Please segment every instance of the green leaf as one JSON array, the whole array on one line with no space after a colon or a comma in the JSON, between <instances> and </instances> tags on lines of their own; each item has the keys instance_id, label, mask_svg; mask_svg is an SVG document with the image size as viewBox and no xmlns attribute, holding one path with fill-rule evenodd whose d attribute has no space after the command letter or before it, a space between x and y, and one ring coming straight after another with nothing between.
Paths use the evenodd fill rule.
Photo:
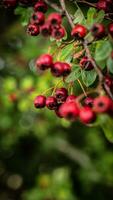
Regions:
<instances>
[{"instance_id":1,"label":"green leaf","mask_svg":"<svg viewBox=\"0 0 113 200\"><path fill-rule=\"evenodd\" d=\"M95 81L97 76L97 72L96 74L95 70L88 71L82 70L82 79L84 83L87 87L91 86Z\"/></svg>"},{"instance_id":2,"label":"green leaf","mask_svg":"<svg viewBox=\"0 0 113 200\"><path fill-rule=\"evenodd\" d=\"M18 15L22 16L20 18L20 20L22 25L25 26L27 25L31 16L33 12L33 9L31 8L26 8L28 9L21 7L18 6L15 10L15 14Z\"/></svg>"},{"instance_id":3,"label":"green leaf","mask_svg":"<svg viewBox=\"0 0 113 200\"><path fill-rule=\"evenodd\" d=\"M107 65L109 72L113 74L113 60L110 56L107 61Z\"/></svg>"},{"instance_id":4,"label":"green leaf","mask_svg":"<svg viewBox=\"0 0 113 200\"><path fill-rule=\"evenodd\" d=\"M96 18L95 19L95 23L100 23L104 20L105 14L106 13L102 10L101 9L98 13Z\"/></svg>"},{"instance_id":5,"label":"green leaf","mask_svg":"<svg viewBox=\"0 0 113 200\"><path fill-rule=\"evenodd\" d=\"M84 21L84 16L81 10L78 8L74 15L74 19L73 23L75 24L80 23L78 24L82 23L83 19Z\"/></svg>"},{"instance_id":6,"label":"green leaf","mask_svg":"<svg viewBox=\"0 0 113 200\"><path fill-rule=\"evenodd\" d=\"M67 83L72 82L78 79L81 75L81 71L79 66L78 65L74 65L74 69L73 70L70 74L66 79L66 81Z\"/></svg>"},{"instance_id":7,"label":"green leaf","mask_svg":"<svg viewBox=\"0 0 113 200\"><path fill-rule=\"evenodd\" d=\"M95 55L95 59L98 63L98 61L106 60L109 56L112 50L112 47L109 41L99 41L96 46Z\"/></svg>"},{"instance_id":8,"label":"green leaf","mask_svg":"<svg viewBox=\"0 0 113 200\"><path fill-rule=\"evenodd\" d=\"M67 46L63 48L61 52L60 59L60 61L64 61L65 60L69 57L70 57L71 53L72 55L73 47L73 42L72 44L66 45Z\"/></svg>"},{"instance_id":9,"label":"green leaf","mask_svg":"<svg viewBox=\"0 0 113 200\"><path fill-rule=\"evenodd\" d=\"M100 125L102 129L103 130L106 137L109 141L113 143L113 120L110 116L106 114L103 114L99 116L99 119Z\"/></svg>"}]
</instances>

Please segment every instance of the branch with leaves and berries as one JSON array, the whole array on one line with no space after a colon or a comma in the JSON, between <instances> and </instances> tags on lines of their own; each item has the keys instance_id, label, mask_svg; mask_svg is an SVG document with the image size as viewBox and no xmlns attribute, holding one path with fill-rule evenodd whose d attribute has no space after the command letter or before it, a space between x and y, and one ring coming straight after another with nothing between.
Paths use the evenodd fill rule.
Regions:
<instances>
[{"instance_id":1,"label":"branch with leaves and berries","mask_svg":"<svg viewBox=\"0 0 113 200\"><path fill-rule=\"evenodd\" d=\"M3 0L3 6L7 8L13 7L16 14L20 14L22 18L27 15L27 20L25 17L24 25L26 25L26 32L31 36L40 36L48 39L51 43L51 45L45 54L41 55L35 60L36 69L42 72L49 70L52 76L58 79L58 83L47 90L43 91L41 95L36 96L34 103L35 107L41 109L45 107L54 111L59 118L64 118L73 121L79 120L83 123L89 126L97 124L100 117L103 125L105 121L113 116L113 0L107 0L89 1L85 0L68 0L70 1L60 0L55 2L48 0ZM76 84L80 85L82 92L78 96L76 93ZM74 13L69 10L70 5L74 8ZM63 87L59 87L62 82ZM85 6L85 12L83 11Z\"/></svg>"}]
</instances>

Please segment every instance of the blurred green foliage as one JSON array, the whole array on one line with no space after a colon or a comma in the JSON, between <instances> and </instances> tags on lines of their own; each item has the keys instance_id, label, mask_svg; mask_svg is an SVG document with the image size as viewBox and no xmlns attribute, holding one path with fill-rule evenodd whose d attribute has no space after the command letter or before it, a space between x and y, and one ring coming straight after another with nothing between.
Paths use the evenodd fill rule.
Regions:
<instances>
[{"instance_id":1,"label":"blurred green foliage","mask_svg":"<svg viewBox=\"0 0 113 200\"><path fill-rule=\"evenodd\" d=\"M41 112L33 108L33 100L35 96L41 93L58 82L58 80L54 80L49 73L42 74L35 69L34 62L35 58L42 53L46 52L50 44L48 40L44 40L42 37L36 38L32 38L26 35L25 32L17 20L13 23L10 23L1 35L0 58L0 83L1 92L0 97L0 106L1 110L0 115L0 200L91 200L113 200L113 145L106 140L100 128L85 127L85 126L77 122L72 124L64 120L59 119L50 111L45 109ZM76 92L80 93L80 88L78 85Z\"/></svg>"}]
</instances>

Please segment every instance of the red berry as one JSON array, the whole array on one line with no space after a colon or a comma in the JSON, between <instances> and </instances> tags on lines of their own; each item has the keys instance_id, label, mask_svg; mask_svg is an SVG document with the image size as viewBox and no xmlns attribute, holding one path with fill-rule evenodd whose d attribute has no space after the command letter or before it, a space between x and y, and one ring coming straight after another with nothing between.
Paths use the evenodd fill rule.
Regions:
<instances>
[{"instance_id":1,"label":"red berry","mask_svg":"<svg viewBox=\"0 0 113 200\"><path fill-rule=\"evenodd\" d=\"M40 1L36 3L34 7L34 11L37 12L37 11L45 13L46 12L48 8L46 3L44 1Z\"/></svg>"},{"instance_id":2,"label":"red berry","mask_svg":"<svg viewBox=\"0 0 113 200\"><path fill-rule=\"evenodd\" d=\"M105 77L105 82L108 87L111 88L113 85L113 79L112 79L108 76Z\"/></svg>"},{"instance_id":3,"label":"red berry","mask_svg":"<svg viewBox=\"0 0 113 200\"><path fill-rule=\"evenodd\" d=\"M66 32L65 33L65 29L62 27L58 27L60 28L53 28L51 35L52 37L58 40L64 37Z\"/></svg>"},{"instance_id":4,"label":"red berry","mask_svg":"<svg viewBox=\"0 0 113 200\"><path fill-rule=\"evenodd\" d=\"M65 63L62 63L63 67L63 75L64 77L70 74L71 72L71 66L67 63L63 62Z\"/></svg>"},{"instance_id":5,"label":"red berry","mask_svg":"<svg viewBox=\"0 0 113 200\"><path fill-rule=\"evenodd\" d=\"M111 23L110 25L109 23L108 30L109 32L112 37L113 37L113 23Z\"/></svg>"},{"instance_id":6,"label":"red berry","mask_svg":"<svg viewBox=\"0 0 113 200\"><path fill-rule=\"evenodd\" d=\"M13 93L9 95L9 98L11 102L16 102L17 100L17 95L14 93Z\"/></svg>"},{"instance_id":7,"label":"red berry","mask_svg":"<svg viewBox=\"0 0 113 200\"><path fill-rule=\"evenodd\" d=\"M101 0L99 1L98 1L96 5L97 9L102 10L104 10L106 13L109 9L107 2L105 0Z\"/></svg>"},{"instance_id":8,"label":"red berry","mask_svg":"<svg viewBox=\"0 0 113 200\"><path fill-rule=\"evenodd\" d=\"M85 70L88 71L93 69L94 68L92 62L87 58L89 57L85 56L81 59L80 63L80 67Z\"/></svg>"},{"instance_id":9,"label":"red berry","mask_svg":"<svg viewBox=\"0 0 113 200\"><path fill-rule=\"evenodd\" d=\"M92 107L93 105L93 101L95 100L91 97L86 97L84 101L84 104L89 107Z\"/></svg>"},{"instance_id":10,"label":"red berry","mask_svg":"<svg viewBox=\"0 0 113 200\"><path fill-rule=\"evenodd\" d=\"M74 102L66 102L60 106L59 111L60 115L65 118L71 120L76 120L79 114L79 109L76 103Z\"/></svg>"},{"instance_id":11,"label":"red berry","mask_svg":"<svg viewBox=\"0 0 113 200\"><path fill-rule=\"evenodd\" d=\"M51 27L49 23L46 23L40 27L40 31L43 36L46 37L50 36L51 34Z\"/></svg>"},{"instance_id":12,"label":"red berry","mask_svg":"<svg viewBox=\"0 0 113 200\"><path fill-rule=\"evenodd\" d=\"M106 96L102 96L98 97L94 99L93 108L95 112L100 113L108 112L110 110L112 103L112 102L110 98Z\"/></svg>"},{"instance_id":13,"label":"red berry","mask_svg":"<svg viewBox=\"0 0 113 200\"><path fill-rule=\"evenodd\" d=\"M60 25L62 21L62 16L58 13L53 13L49 15L48 18L48 22L53 26Z\"/></svg>"},{"instance_id":14,"label":"red berry","mask_svg":"<svg viewBox=\"0 0 113 200\"><path fill-rule=\"evenodd\" d=\"M63 88L58 88L60 89L56 89L55 94L55 96L58 102L64 102L66 99L68 95L68 93L67 89Z\"/></svg>"},{"instance_id":15,"label":"red berry","mask_svg":"<svg viewBox=\"0 0 113 200\"><path fill-rule=\"evenodd\" d=\"M96 39L100 39L104 37L105 35L105 28L103 24L95 23L97 24L94 24L91 30L92 34Z\"/></svg>"},{"instance_id":16,"label":"red berry","mask_svg":"<svg viewBox=\"0 0 113 200\"><path fill-rule=\"evenodd\" d=\"M34 106L37 108L44 108L46 103L46 97L42 95L38 96L37 96L34 101Z\"/></svg>"},{"instance_id":17,"label":"red berry","mask_svg":"<svg viewBox=\"0 0 113 200\"><path fill-rule=\"evenodd\" d=\"M90 107L84 107L80 109L80 114L79 115L81 123L82 122L86 124L88 124L94 122L95 118L95 114Z\"/></svg>"},{"instance_id":18,"label":"red berry","mask_svg":"<svg viewBox=\"0 0 113 200\"><path fill-rule=\"evenodd\" d=\"M52 67L53 63L53 59L51 55L49 54L44 54L40 56L36 61L36 66L41 70L45 70L51 67Z\"/></svg>"},{"instance_id":19,"label":"red berry","mask_svg":"<svg viewBox=\"0 0 113 200\"><path fill-rule=\"evenodd\" d=\"M58 77L62 76L64 71L63 64L61 62L58 62L54 63L54 64L51 69L51 72L53 76Z\"/></svg>"},{"instance_id":20,"label":"red berry","mask_svg":"<svg viewBox=\"0 0 113 200\"><path fill-rule=\"evenodd\" d=\"M32 36L36 36L40 33L39 28L39 27L34 24L29 24L27 28L27 33Z\"/></svg>"},{"instance_id":21,"label":"red berry","mask_svg":"<svg viewBox=\"0 0 113 200\"><path fill-rule=\"evenodd\" d=\"M71 34L72 37L81 39L85 37L87 33L87 29L82 25L78 24L76 25L74 25L76 26L72 29Z\"/></svg>"},{"instance_id":22,"label":"red berry","mask_svg":"<svg viewBox=\"0 0 113 200\"><path fill-rule=\"evenodd\" d=\"M66 102L75 102L75 101L77 97L74 95L69 95L66 100Z\"/></svg>"},{"instance_id":23,"label":"red berry","mask_svg":"<svg viewBox=\"0 0 113 200\"><path fill-rule=\"evenodd\" d=\"M47 97L46 102L46 107L51 110L56 110L58 106L57 99L55 97L51 96L49 97Z\"/></svg>"},{"instance_id":24,"label":"red berry","mask_svg":"<svg viewBox=\"0 0 113 200\"><path fill-rule=\"evenodd\" d=\"M33 14L31 20L31 22L32 24L41 25L44 23L45 19L45 17L43 13L41 12L37 12Z\"/></svg>"},{"instance_id":25,"label":"red berry","mask_svg":"<svg viewBox=\"0 0 113 200\"><path fill-rule=\"evenodd\" d=\"M9 7L15 7L17 4L17 0L3 0L3 3L4 7L8 8Z\"/></svg>"}]
</instances>

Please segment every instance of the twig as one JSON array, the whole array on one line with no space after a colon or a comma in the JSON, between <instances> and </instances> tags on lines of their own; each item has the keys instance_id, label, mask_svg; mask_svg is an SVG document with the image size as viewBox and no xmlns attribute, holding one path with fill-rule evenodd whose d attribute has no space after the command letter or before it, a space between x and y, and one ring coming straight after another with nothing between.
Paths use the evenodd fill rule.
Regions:
<instances>
[{"instance_id":1,"label":"twig","mask_svg":"<svg viewBox=\"0 0 113 200\"><path fill-rule=\"evenodd\" d=\"M63 14L63 10L55 3L52 3L48 0L44 0L49 6L58 12L61 12L59 13Z\"/></svg>"}]
</instances>

